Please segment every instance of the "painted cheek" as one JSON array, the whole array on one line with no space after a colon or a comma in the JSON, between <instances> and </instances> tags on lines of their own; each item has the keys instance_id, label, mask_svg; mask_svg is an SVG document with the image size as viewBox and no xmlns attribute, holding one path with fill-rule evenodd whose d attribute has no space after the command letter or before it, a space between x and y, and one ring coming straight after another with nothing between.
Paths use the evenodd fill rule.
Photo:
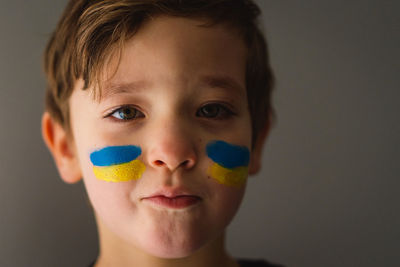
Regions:
<instances>
[{"instance_id":1,"label":"painted cheek","mask_svg":"<svg viewBox=\"0 0 400 267\"><path fill-rule=\"evenodd\" d=\"M218 140L216 141L212 141L206 145L206 150L207 154L210 159L214 161L214 162L209 169L209 175L215 179L219 183L229 186L240 186L244 184L247 178L248 174L248 169L250 153L248 147L234 145L223 141Z\"/></svg>"},{"instance_id":2,"label":"painted cheek","mask_svg":"<svg viewBox=\"0 0 400 267\"><path fill-rule=\"evenodd\" d=\"M145 170L145 165L141 161L137 159L141 154L141 149L137 146L130 145L128 146L111 146L100 149L95 151L90 154L90 159L93 165L93 170L95 175L98 179L110 182L122 182L140 179L142 175Z\"/></svg>"}]
</instances>

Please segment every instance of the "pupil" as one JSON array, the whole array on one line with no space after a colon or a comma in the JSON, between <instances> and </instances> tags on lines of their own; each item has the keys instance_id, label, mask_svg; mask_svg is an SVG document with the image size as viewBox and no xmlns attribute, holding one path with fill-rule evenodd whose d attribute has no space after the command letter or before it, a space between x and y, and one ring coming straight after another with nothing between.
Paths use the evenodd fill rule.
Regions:
<instances>
[{"instance_id":1,"label":"pupil","mask_svg":"<svg viewBox=\"0 0 400 267\"><path fill-rule=\"evenodd\" d=\"M203 108L203 112L205 116L211 117L216 116L216 115L218 112L218 107L215 105L208 105Z\"/></svg>"},{"instance_id":2,"label":"pupil","mask_svg":"<svg viewBox=\"0 0 400 267\"><path fill-rule=\"evenodd\" d=\"M128 108L124 108L126 109L121 110L120 114L121 118L125 119L129 119L133 117L134 116L134 112L130 109Z\"/></svg>"}]
</instances>

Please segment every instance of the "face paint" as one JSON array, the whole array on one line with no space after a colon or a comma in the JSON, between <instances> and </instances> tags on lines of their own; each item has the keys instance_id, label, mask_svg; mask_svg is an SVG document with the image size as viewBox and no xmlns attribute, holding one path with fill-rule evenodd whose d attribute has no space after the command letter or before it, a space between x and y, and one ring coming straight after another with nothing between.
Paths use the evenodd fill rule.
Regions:
<instances>
[{"instance_id":1,"label":"face paint","mask_svg":"<svg viewBox=\"0 0 400 267\"><path fill-rule=\"evenodd\" d=\"M114 146L106 147L102 149L94 151L90 156L90 160L94 166L93 169L95 175L98 179L111 182L121 182L139 179L142 175L145 169L145 165L139 160L137 158L141 153L141 149L137 146L130 145L128 146Z\"/></svg>"},{"instance_id":2,"label":"face paint","mask_svg":"<svg viewBox=\"0 0 400 267\"><path fill-rule=\"evenodd\" d=\"M213 141L207 144L206 150L208 157L212 159L215 163L209 168L210 175L220 183L225 185L232 186L239 186L243 184L246 180L248 175L248 167L250 155L248 147L233 145L223 141Z\"/></svg>"}]
</instances>

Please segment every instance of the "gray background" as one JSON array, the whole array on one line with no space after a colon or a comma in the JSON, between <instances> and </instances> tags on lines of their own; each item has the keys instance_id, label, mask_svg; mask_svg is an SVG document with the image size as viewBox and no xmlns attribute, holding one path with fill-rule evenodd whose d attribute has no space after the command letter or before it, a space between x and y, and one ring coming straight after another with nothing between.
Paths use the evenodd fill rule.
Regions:
<instances>
[{"instance_id":1,"label":"gray background","mask_svg":"<svg viewBox=\"0 0 400 267\"><path fill-rule=\"evenodd\" d=\"M228 246L233 255L240 257L263 258L293 266L399 266L398 253L400 249L399 180L400 136L399 109L399 19L400 1L329 1L325 0L293 1L259 1L264 13L263 23L269 39L272 62L277 78L277 86L274 99L279 121L271 134L264 153L262 173L250 180L247 195L239 213L229 228ZM41 0L29 1L2 1L0 8L0 171L0 266L85 266L95 258L97 251L95 226L82 184L66 185L62 183L40 136L40 118L43 106L44 78L41 69L41 56L49 34L53 30L66 1Z\"/></svg>"}]
</instances>

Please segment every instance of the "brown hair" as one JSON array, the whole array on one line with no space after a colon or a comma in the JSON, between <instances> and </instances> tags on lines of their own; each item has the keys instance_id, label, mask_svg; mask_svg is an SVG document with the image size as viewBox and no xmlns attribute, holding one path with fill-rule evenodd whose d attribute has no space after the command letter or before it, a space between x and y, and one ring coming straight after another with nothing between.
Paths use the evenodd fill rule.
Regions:
<instances>
[{"instance_id":1,"label":"brown hair","mask_svg":"<svg viewBox=\"0 0 400 267\"><path fill-rule=\"evenodd\" d=\"M270 124L273 111L271 103L271 93L273 85L273 75L270 67L266 41L257 25L257 18L260 13L259 8L250 0L88 0L70 0L57 26L50 39L45 51L44 64L47 79L46 102L46 110L50 112L51 116L68 131L70 126L68 101L77 79L82 78L85 84L84 89L96 84L99 80L100 73L114 52L118 52L125 41L132 37L149 18L159 15L194 18L203 18L210 22L206 26L211 26L220 23L226 23L238 30L245 42L249 51L246 65L246 84L249 108L252 120L252 132L254 141L262 129Z\"/></svg>"}]
</instances>

